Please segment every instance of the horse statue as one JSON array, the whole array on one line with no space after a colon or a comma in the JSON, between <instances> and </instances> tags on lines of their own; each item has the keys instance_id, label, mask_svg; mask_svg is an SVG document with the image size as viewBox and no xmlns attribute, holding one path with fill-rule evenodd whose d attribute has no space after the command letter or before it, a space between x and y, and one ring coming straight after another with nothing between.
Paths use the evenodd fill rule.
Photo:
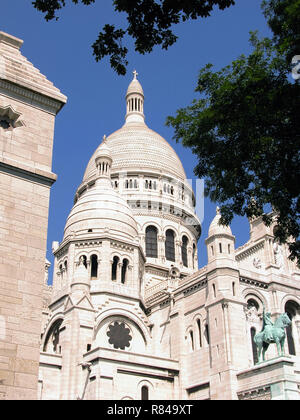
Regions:
<instances>
[{"instance_id":1,"label":"horse statue","mask_svg":"<svg viewBox=\"0 0 300 420\"><path fill-rule=\"evenodd\" d=\"M265 361L265 354L268 348L270 343L276 343L277 348L278 356L284 356L284 344L286 335L285 328L290 325L291 321L286 312L279 316L274 323L271 320L271 315L269 312L265 313L265 306L263 309L263 326L261 332L260 332L254 336L254 341L257 347L258 351L258 364L261 360L261 352L262 354L263 361Z\"/></svg>"}]
</instances>

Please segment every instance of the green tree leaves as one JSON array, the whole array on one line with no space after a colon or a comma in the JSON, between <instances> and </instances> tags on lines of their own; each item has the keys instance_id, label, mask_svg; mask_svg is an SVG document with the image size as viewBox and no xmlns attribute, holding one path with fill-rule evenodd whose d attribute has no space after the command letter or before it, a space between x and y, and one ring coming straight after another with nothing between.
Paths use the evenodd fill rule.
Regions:
<instances>
[{"instance_id":1,"label":"green tree leaves","mask_svg":"<svg viewBox=\"0 0 300 420\"><path fill-rule=\"evenodd\" d=\"M260 40L254 31L250 39L253 49L252 53L247 57L243 55L221 70L214 72L211 63L200 70L196 89L201 99L194 100L190 106L178 110L175 117L168 117L167 124L175 129L174 139L191 148L198 158L198 163L194 171L197 176L206 180L205 194L212 200L221 203L222 223L229 224L235 214L250 217L262 215L266 224L270 224L272 217L265 213L266 206L271 205L276 217L277 227L275 237L281 242L289 242L290 258L300 261L299 222L299 210L300 206L299 193L300 168L299 155L300 146L299 123L299 109L300 85L289 81L289 71L285 56L278 55L277 44L269 39Z\"/></svg>"}]
</instances>

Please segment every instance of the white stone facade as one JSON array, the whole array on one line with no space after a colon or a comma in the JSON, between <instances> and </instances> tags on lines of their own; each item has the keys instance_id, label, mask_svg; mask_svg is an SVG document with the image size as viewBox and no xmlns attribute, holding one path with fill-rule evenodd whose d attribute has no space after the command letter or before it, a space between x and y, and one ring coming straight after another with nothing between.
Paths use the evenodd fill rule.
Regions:
<instances>
[{"instance_id":1,"label":"white stone facade","mask_svg":"<svg viewBox=\"0 0 300 420\"><path fill-rule=\"evenodd\" d=\"M295 264L287 259L286 247L274 244L273 227L265 227L259 218L250 222L251 237L245 245L235 250L235 238L230 228L219 226L219 210L211 224L207 240L208 264L199 270L197 260L197 242L201 233L200 223L194 211L195 198L178 156L165 140L146 126L144 119L144 94L135 74L126 94L126 119L123 127L103 140L90 160L82 181L76 192L75 203L67 220L62 244L52 243L55 259L51 300L43 327L39 377L39 399L154 399L158 400L193 399L254 399L297 398L300 366L300 273ZM253 334L261 330L263 305L275 317L287 311L292 321L284 351L289 357L256 366L253 348ZM289 375L290 390L278 391L283 381ZM276 357L275 347L270 346L267 355L268 360Z\"/></svg>"}]
</instances>

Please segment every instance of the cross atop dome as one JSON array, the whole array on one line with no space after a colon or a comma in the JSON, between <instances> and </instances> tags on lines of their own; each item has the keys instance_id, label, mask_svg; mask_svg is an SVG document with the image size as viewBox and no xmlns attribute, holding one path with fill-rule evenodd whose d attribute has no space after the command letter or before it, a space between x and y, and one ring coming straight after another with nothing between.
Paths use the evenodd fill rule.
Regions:
<instances>
[{"instance_id":1,"label":"cross atop dome","mask_svg":"<svg viewBox=\"0 0 300 420\"><path fill-rule=\"evenodd\" d=\"M134 78L135 81L137 78L138 73L137 72L135 69L133 72Z\"/></svg>"}]
</instances>

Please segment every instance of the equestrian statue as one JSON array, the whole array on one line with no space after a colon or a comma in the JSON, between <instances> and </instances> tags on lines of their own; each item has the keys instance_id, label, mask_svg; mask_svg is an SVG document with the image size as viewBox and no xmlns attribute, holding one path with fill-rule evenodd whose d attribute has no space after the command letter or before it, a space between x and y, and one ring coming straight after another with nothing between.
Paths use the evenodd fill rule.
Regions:
<instances>
[{"instance_id":1,"label":"equestrian statue","mask_svg":"<svg viewBox=\"0 0 300 420\"><path fill-rule=\"evenodd\" d=\"M265 311L265 307L263 305L263 324L261 332L260 332L254 336L254 341L257 347L258 351L258 364L261 360L261 352L263 361L265 361L265 353L271 343L276 343L277 348L278 356L284 356L284 344L286 335L285 328L292 323L286 312L278 316L278 317L273 324L271 317L271 313Z\"/></svg>"}]
</instances>

